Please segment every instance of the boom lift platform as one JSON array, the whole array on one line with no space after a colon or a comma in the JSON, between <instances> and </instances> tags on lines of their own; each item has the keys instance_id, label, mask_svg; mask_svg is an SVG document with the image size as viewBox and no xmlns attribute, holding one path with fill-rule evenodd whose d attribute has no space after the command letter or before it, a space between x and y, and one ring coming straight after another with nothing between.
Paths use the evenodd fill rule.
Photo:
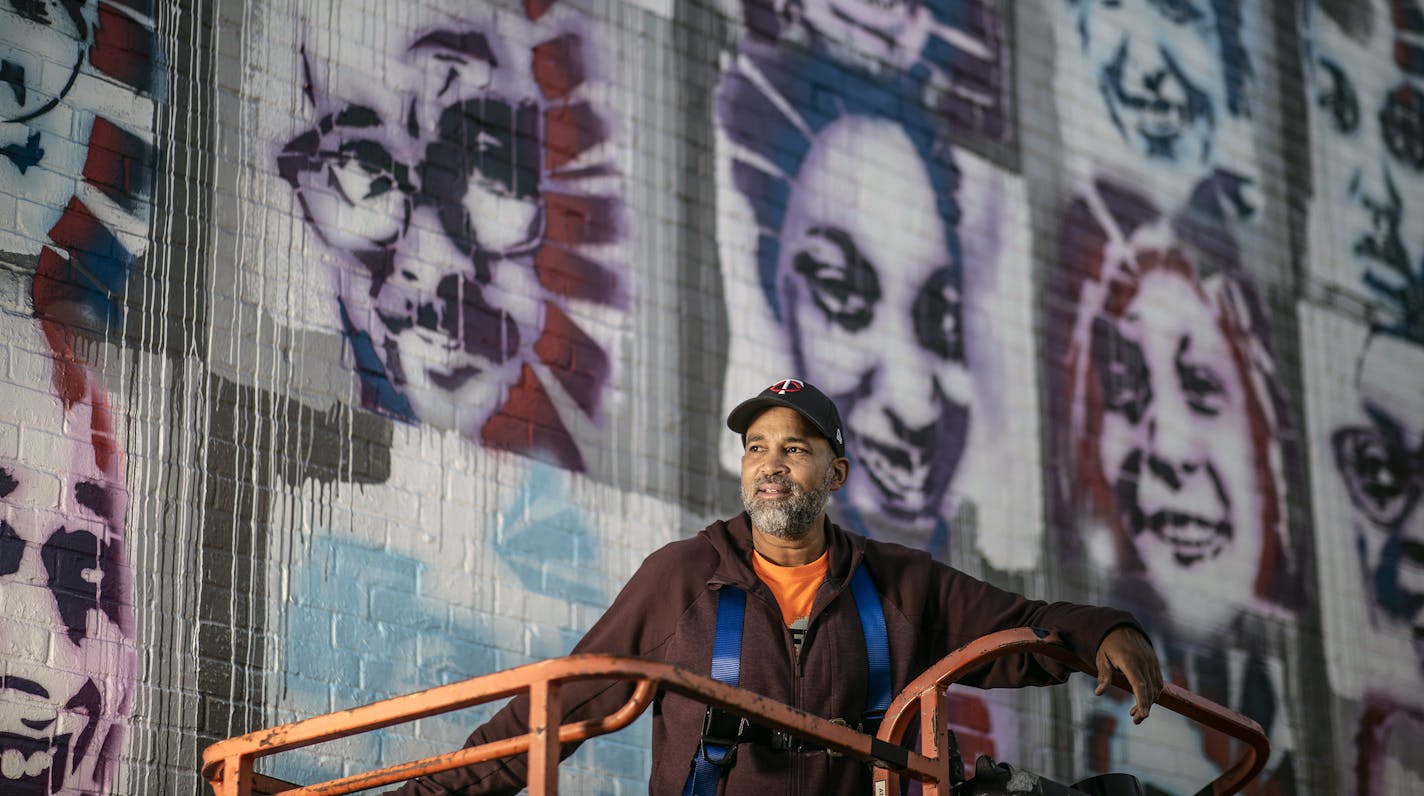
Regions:
<instances>
[{"instance_id":1,"label":"boom lift platform","mask_svg":"<svg viewBox=\"0 0 1424 796\"><path fill-rule=\"evenodd\" d=\"M528 792L534 796L557 794L560 745L622 730L644 712L659 691L677 693L737 715L763 727L795 736L830 751L873 764L873 796L899 795L903 778L921 781L924 796L1008 796L1013 793L1046 796L1138 796L1142 791L1136 779L1126 774L1104 774L1068 786L983 756L977 761L973 777L967 778L953 733L948 729L946 689L967 673L998 657L1028 653L1057 661L1096 677L1095 667L1072 652L1053 631L1019 627L987 635L954 651L913 681L892 701L875 737L670 664L636 658L601 655L577 655L538 662L399 697L262 730L215 743L204 751L202 771L217 796L334 796L396 784L412 778L480 762L518 755L528 755ZM255 772L254 763L260 758L521 694L530 695L529 733L303 787ZM1241 755L1229 768L1198 791L1197 796L1224 796L1238 792L1263 770L1271 749L1266 735L1255 721L1169 683L1156 704L1241 741ZM562 724L561 685L576 680L626 680L635 683L634 695L619 709L601 718ZM919 719L918 752L904 742L915 719ZM1125 690L1126 682L1119 673L1114 683Z\"/></svg>"}]
</instances>

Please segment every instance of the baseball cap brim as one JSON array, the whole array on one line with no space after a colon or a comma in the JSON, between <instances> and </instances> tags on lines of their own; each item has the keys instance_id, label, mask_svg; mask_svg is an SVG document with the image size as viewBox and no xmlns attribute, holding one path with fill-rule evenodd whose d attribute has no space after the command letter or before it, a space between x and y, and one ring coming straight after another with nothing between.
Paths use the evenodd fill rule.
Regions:
<instances>
[{"instance_id":1,"label":"baseball cap brim","mask_svg":"<svg viewBox=\"0 0 1424 796\"><path fill-rule=\"evenodd\" d=\"M804 409L791 401L774 396L761 395L745 400L733 409L727 418L727 428L739 434L744 434L757 417L767 409L775 407L786 407L794 410L814 426L829 443L837 456L844 456L843 446L837 443L834 429L829 429L819 420Z\"/></svg>"}]
</instances>

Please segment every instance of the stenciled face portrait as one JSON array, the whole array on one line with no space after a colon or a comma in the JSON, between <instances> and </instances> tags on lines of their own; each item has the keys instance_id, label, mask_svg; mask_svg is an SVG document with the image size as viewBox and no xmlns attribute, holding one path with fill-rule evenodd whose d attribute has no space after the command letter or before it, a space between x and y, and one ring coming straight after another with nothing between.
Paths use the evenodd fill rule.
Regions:
<instances>
[{"instance_id":1,"label":"stenciled face portrait","mask_svg":"<svg viewBox=\"0 0 1424 796\"><path fill-rule=\"evenodd\" d=\"M965 449L971 399L963 336L959 252L939 210L941 204L922 158L907 134L895 121L849 115L829 124L818 133L792 186L781 237L778 285L797 368L837 402L846 424L853 461L847 495L853 506L875 507L893 520L909 520L938 513ZM856 181L847 181L849 163L875 164L856 169Z\"/></svg>"},{"instance_id":2,"label":"stenciled face portrait","mask_svg":"<svg viewBox=\"0 0 1424 796\"><path fill-rule=\"evenodd\" d=\"M1065 485L1084 514L1077 539L1098 565L1117 573L1122 596L1152 621L1169 620L1174 634L1185 637L1218 634L1240 613L1294 600L1280 528L1280 480L1269 363L1267 342L1251 338L1247 292L1224 272L1201 276L1202 252L1176 241L1167 227L1145 227L1128 240L1130 255L1084 286L1069 362L1074 381L1071 415L1074 479Z\"/></svg>"},{"instance_id":3,"label":"stenciled face portrait","mask_svg":"<svg viewBox=\"0 0 1424 796\"><path fill-rule=\"evenodd\" d=\"M1175 165L1195 169L1212 160L1214 140L1222 114L1226 113L1227 65L1223 63L1220 21L1210 0L1077 0L1077 26L1089 75L1114 129L1137 157L1161 169Z\"/></svg>"},{"instance_id":4,"label":"stenciled face portrait","mask_svg":"<svg viewBox=\"0 0 1424 796\"><path fill-rule=\"evenodd\" d=\"M539 243L542 233L540 108L531 100L508 99L498 88L496 58L483 34L441 31L420 37L410 48L396 73L405 81L366 105L349 105L322 118L312 130L294 139L279 157L279 169L296 190L307 219L323 240L356 266L341 270L340 303L359 369L375 387L365 403L403 419L418 420L478 437L483 424L503 403L542 324L539 289L526 257Z\"/></svg>"},{"instance_id":5,"label":"stenciled face portrait","mask_svg":"<svg viewBox=\"0 0 1424 796\"><path fill-rule=\"evenodd\" d=\"M1313 239L1314 259L1327 269L1344 269L1349 287L1364 285L1386 292L1400 288L1424 267L1424 64L1418 63L1418 50L1397 44L1397 38L1424 35L1424 30L1407 31L1397 28L1390 2L1370 2L1372 13L1364 14L1352 5L1346 11L1358 29L1347 31L1317 3L1307 31L1309 96L1315 140L1313 227L1322 233ZM1416 53L1412 70L1401 67L1411 53ZM1399 20L1417 19L1417 15L1399 14Z\"/></svg>"},{"instance_id":6,"label":"stenciled face portrait","mask_svg":"<svg viewBox=\"0 0 1424 796\"><path fill-rule=\"evenodd\" d=\"M1409 641L1417 657L1420 676L1424 676L1424 513L1419 510L1420 493L1424 490L1424 346L1398 336L1378 333L1371 336L1359 359L1356 380L1360 407L1356 421L1332 432L1331 439L1335 465L1353 506L1355 545L1373 622L1387 632Z\"/></svg>"},{"instance_id":7,"label":"stenciled face portrait","mask_svg":"<svg viewBox=\"0 0 1424 796\"><path fill-rule=\"evenodd\" d=\"M108 793L122 748L136 663L133 635L131 580L125 548L126 492L103 400L71 361L58 381L80 396L62 401L53 383L19 384L0 382L0 400L33 420L22 429L9 424L4 433L20 435L8 441L0 458L0 664L0 792L19 794ZM0 312L0 328L17 349L48 353L36 320Z\"/></svg>"}]
</instances>

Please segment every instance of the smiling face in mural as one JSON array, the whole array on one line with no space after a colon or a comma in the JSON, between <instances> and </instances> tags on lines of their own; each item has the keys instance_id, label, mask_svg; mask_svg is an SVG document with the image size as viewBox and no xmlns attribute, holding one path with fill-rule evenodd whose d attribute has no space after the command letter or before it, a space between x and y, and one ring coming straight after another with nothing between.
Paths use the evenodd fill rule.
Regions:
<instances>
[{"instance_id":1,"label":"smiling face in mural","mask_svg":"<svg viewBox=\"0 0 1424 796\"><path fill-rule=\"evenodd\" d=\"M855 463L847 489L853 505L878 508L894 518L907 519L937 513L964 451L969 417L970 389L961 324L960 269L926 168L908 136L895 122L851 115L832 123L818 134L791 193L781 240L780 285L798 367L835 399L845 419Z\"/></svg>"},{"instance_id":2,"label":"smiling face in mural","mask_svg":"<svg viewBox=\"0 0 1424 796\"><path fill-rule=\"evenodd\" d=\"M131 682L135 672L128 566L124 549L125 495L116 456L106 432L107 420L86 396L66 410L51 383L20 385L0 383L4 403L31 418L17 445L7 445L0 463L0 662L0 793L105 793L121 750ZM9 340L33 343L32 351L46 351L34 320L0 312L0 325Z\"/></svg>"},{"instance_id":3,"label":"smiling face in mural","mask_svg":"<svg viewBox=\"0 0 1424 796\"><path fill-rule=\"evenodd\" d=\"M1373 615L1394 631L1410 639L1424 675L1424 513L1419 510L1420 493L1424 488L1424 347L1393 335L1375 334L1360 358L1356 381L1361 411L1358 423L1337 430L1332 436L1337 471L1345 484L1355 511L1356 546L1367 591L1375 609Z\"/></svg>"},{"instance_id":4,"label":"smiling face in mural","mask_svg":"<svg viewBox=\"0 0 1424 796\"><path fill-rule=\"evenodd\" d=\"M1224 113L1225 70L1222 63L1217 21L1209 0L1079 0L1078 20L1081 42L1091 75L1112 124L1136 156L1160 167L1173 164L1194 168L1210 160L1219 114Z\"/></svg>"},{"instance_id":5,"label":"smiling face in mural","mask_svg":"<svg viewBox=\"0 0 1424 796\"><path fill-rule=\"evenodd\" d=\"M1191 614L1204 593L1218 596L1227 605L1241 606L1250 598L1263 544L1261 485L1257 476L1247 393L1232 346L1201 288L1177 271L1149 270L1119 316L1100 315L1092 325L1093 373L1104 404L1098 452L1123 527L1154 585L1162 591L1175 612ZM1221 617L1203 617L1214 626Z\"/></svg>"},{"instance_id":6,"label":"smiling face in mural","mask_svg":"<svg viewBox=\"0 0 1424 796\"><path fill-rule=\"evenodd\" d=\"M1330 154L1317 165L1318 210L1338 232L1329 239L1335 250L1316 254L1342 264L1360 264L1367 278L1387 290L1416 275L1424 264L1424 65L1416 64L1413 73L1402 68L1387 56L1396 51L1396 36L1402 34L1392 23L1389 3L1375 2L1368 29L1352 37L1329 16L1319 11L1313 15L1309 72L1314 131L1325 137L1314 146Z\"/></svg>"}]
</instances>

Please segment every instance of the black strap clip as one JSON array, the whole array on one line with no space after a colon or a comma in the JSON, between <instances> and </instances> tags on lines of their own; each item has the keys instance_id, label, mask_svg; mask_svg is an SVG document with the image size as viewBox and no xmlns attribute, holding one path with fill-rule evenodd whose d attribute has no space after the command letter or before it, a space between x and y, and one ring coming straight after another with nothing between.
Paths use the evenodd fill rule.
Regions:
<instances>
[{"instance_id":1,"label":"black strap clip","mask_svg":"<svg viewBox=\"0 0 1424 796\"><path fill-rule=\"evenodd\" d=\"M709 705L706 710L697 755L711 764L724 768L730 768L735 764L738 743L742 743L750 723L746 718L737 716ZM714 758L715 751L709 747L721 750L720 756Z\"/></svg>"}]
</instances>

